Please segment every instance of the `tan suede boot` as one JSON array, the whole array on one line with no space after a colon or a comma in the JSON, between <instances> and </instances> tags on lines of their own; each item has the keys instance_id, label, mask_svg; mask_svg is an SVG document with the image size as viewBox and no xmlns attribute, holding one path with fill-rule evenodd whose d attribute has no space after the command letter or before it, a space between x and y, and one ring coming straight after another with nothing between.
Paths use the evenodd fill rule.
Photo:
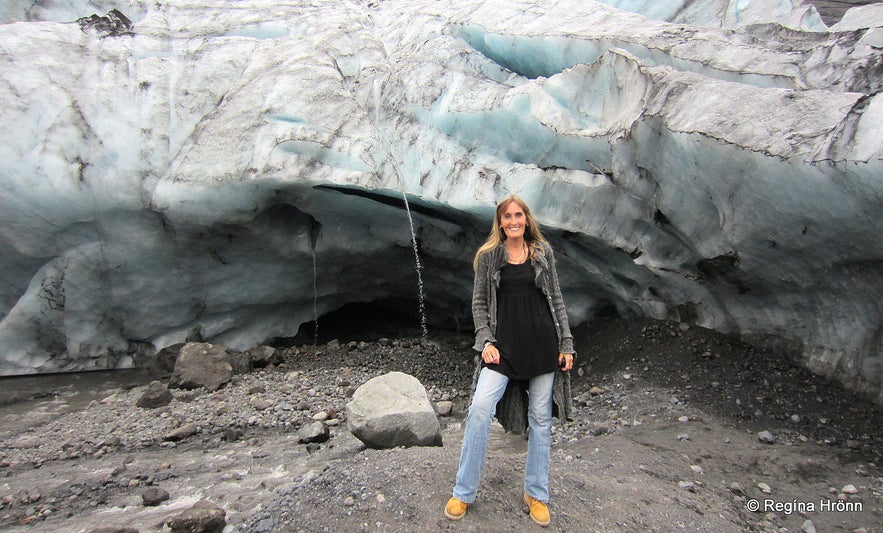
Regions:
<instances>
[{"instance_id":1,"label":"tan suede boot","mask_svg":"<svg viewBox=\"0 0 883 533\"><path fill-rule=\"evenodd\" d=\"M446 517L452 520L460 520L466 513L468 504L459 500L459 499L452 497L448 501L445 507L444 512Z\"/></svg>"},{"instance_id":2,"label":"tan suede boot","mask_svg":"<svg viewBox=\"0 0 883 533\"><path fill-rule=\"evenodd\" d=\"M523 499L531 518L539 525L544 527L549 525L551 521L550 513L547 504L544 503L525 494Z\"/></svg>"}]
</instances>

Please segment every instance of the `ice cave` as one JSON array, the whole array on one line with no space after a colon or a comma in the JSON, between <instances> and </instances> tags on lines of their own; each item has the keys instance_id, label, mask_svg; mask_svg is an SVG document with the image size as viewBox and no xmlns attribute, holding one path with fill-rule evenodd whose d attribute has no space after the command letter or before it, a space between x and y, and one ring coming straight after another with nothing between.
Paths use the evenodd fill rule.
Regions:
<instances>
[{"instance_id":1,"label":"ice cave","mask_svg":"<svg viewBox=\"0 0 883 533\"><path fill-rule=\"evenodd\" d=\"M814 7L799 0L535 1L401 0L268 1L168 0L26 2L0 1L0 129L0 373L7 375L138 366L166 346L196 338L240 349L296 334L303 325L350 304L379 301L438 328L470 323L471 257L488 232L496 199L515 192L533 207L554 247L572 325L604 312L676 320L766 342L798 343L803 364L883 403L883 55L883 3L854 8L838 23L827 26Z\"/></svg>"}]
</instances>

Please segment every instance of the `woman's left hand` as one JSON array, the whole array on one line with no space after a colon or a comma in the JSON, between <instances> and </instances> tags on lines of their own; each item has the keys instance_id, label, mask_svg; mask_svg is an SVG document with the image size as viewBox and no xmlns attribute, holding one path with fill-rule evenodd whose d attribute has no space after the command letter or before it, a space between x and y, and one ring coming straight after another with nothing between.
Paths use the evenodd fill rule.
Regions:
<instances>
[{"instance_id":1,"label":"woman's left hand","mask_svg":"<svg viewBox=\"0 0 883 533\"><path fill-rule=\"evenodd\" d=\"M569 353L559 353L558 360L559 365L561 368L561 370L566 372L571 370L573 367L574 355Z\"/></svg>"}]
</instances>

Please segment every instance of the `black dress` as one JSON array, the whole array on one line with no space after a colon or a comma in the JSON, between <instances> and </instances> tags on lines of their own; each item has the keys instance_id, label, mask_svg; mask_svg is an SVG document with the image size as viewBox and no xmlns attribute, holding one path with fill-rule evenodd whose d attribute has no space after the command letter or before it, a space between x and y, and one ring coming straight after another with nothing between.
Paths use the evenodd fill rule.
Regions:
<instances>
[{"instance_id":1,"label":"black dress","mask_svg":"<svg viewBox=\"0 0 883 533\"><path fill-rule=\"evenodd\" d=\"M497 291L497 321L495 345L501 353L500 363L485 365L515 380L527 380L540 375L553 372L557 369L558 343L557 335L552 315L546 298L536 284L534 270L529 261L519 265L507 264L501 270L499 287Z\"/></svg>"}]
</instances>

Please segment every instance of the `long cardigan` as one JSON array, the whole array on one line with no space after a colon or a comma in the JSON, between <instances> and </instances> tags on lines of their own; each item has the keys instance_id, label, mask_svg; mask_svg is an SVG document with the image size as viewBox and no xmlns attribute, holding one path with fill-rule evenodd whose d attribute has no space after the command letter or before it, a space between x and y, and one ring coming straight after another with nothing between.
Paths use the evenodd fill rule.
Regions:
<instances>
[{"instance_id":1,"label":"long cardigan","mask_svg":"<svg viewBox=\"0 0 883 533\"><path fill-rule=\"evenodd\" d=\"M473 348L479 352L483 350L486 342L495 342L497 307L497 291L500 281L500 271L507 262L506 247L502 245L481 255L476 269L473 290L472 309L476 338ZM560 353L574 353L573 341L559 284L553 251L547 243L541 243L540 249L530 261L535 273L536 284L546 297L555 323ZM496 408L496 417L506 432L527 434L528 424L527 416L528 408L527 388L525 383L510 379L504 394ZM573 411L570 374L556 369L553 392L553 415L562 420L571 420ZM477 356L472 388L474 392L482 365L481 357Z\"/></svg>"}]
</instances>

